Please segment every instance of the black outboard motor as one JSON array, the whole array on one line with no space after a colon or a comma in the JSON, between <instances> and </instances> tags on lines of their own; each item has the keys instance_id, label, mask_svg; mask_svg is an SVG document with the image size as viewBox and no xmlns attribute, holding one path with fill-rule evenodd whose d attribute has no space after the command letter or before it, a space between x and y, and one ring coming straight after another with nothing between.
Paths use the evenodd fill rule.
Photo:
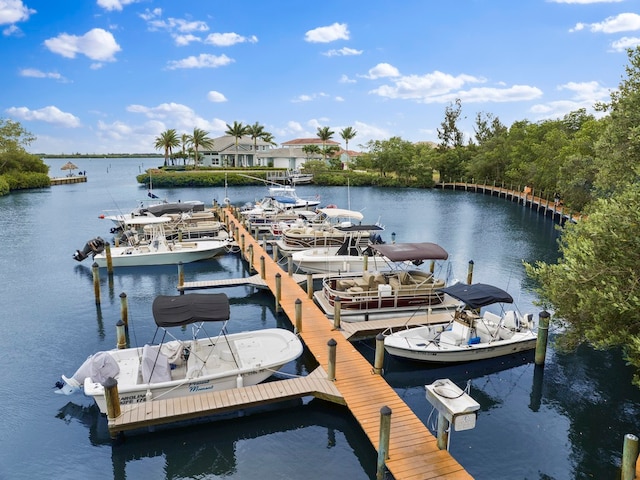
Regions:
<instances>
[{"instance_id":1,"label":"black outboard motor","mask_svg":"<svg viewBox=\"0 0 640 480\"><path fill-rule=\"evenodd\" d=\"M77 261L82 261L90 255L94 255L103 251L105 247L105 241L100 237L96 237L87 242L82 250L78 250L73 254L73 258Z\"/></svg>"}]
</instances>

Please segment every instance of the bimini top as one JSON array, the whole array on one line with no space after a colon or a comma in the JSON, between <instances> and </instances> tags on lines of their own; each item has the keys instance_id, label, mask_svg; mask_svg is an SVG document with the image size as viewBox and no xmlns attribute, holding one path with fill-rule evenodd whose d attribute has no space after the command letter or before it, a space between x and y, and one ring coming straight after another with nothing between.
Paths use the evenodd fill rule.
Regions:
<instances>
[{"instance_id":1,"label":"bimini top","mask_svg":"<svg viewBox=\"0 0 640 480\"><path fill-rule=\"evenodd\" d=\"M227 295L223 293L217 293L215 294L188 294L177 296L159 296L154 299L152 307L153 316L157 325L161 327L169 327L187 325L193 323L207 321L227 321L230 317L229 301Z\"/></svg>"},{"instance_id":2,"label":"bimini top","mask_svg":"<svg viewBox=\"0 0 640 480\"><path fill-rule=\"evenodd\" d=\"M461 301L471 308L475 309L496 303L513 303L513 299L511 295L505 291L497 287L491 285L479 283L469 285L462 283L457 283L453 285L439 290Z\"/></svg>"},{"instance_id":3,"label":"bimini top","mask_svg":"<svg viewBox=\"0 0 640 480\"><path fill-rule=\"evenodd\" d=\"M357 211L338 208L322 208L317 210L323 215L330 219L342 218L355 220L356 221L363 221L364 216L361 212Z\"/></svg>"},{"instance_id":4,"label":"bimini top","mask_svg":"<svg viewBox=\"0 0 640 480\"><path fill-rule=\"evenodd\" d=\"M401 262L406 261L419 262L423 260L445 260L449 257L447 251L437 244L429 242L422 242L420 243L409 243L379 244L371 245L371 247L393 262Z\"/></svg>"}]
</instances>

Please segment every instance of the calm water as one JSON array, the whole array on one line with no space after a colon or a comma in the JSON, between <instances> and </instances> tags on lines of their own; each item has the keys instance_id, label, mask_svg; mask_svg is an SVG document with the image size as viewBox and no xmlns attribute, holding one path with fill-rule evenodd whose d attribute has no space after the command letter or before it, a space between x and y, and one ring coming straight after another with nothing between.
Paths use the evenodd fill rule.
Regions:
<instances>
[{"instance_id":1,"label":"calm water","mask_svg":"<svg viewBox=\"0 0 640 480\"><path fill-rule=\"evenodd\" d=\"M89 182L0 197L0 236L2 240L0 298L0 345L3 376L0 388L4 418L0 424L0 479L141 479L256 479L375 478L376 453L346 409L308 399L227 418L129 435L125 443L112 447L103 417L89 399L80 394L67 397L53 394L53 386L61 373L72 374L89 354L116 346L115 325L120 316L120 293L127 293L132 343L149 341L154 329L149 306L156 294L176 294L177 268L164 267L118 271L111 282L103 275L101 306L95 306L90 263L77 264L70 256L96 234L108 238L110 225L97 217L104 210L130 211L147 193L134 177L158 161L97 159L75 162L88 174ZM624 433L638 434L639 391L630 386L631 373L617 352L597 352L584 348L571 355L559 355L550 348L544 370L533 368L532 355L444 368L432 368L385 358L385 378L432 431L435 416L425 398L424 385L440 378L450 378L463 388L470 381L472 395L481 405L475 429L451 434L451 453L476 479L617 479ZM461 192L300 186L297 193L365 212L365 221L384 223L386 241L395 232L397 241L435 241L450 251L449 278L466 280L469 260L474 260L474 281L492 283L510 291L523 311L538 313L521 261L555 260L557 233L552 223L524 208L504 200ZM226 290L232 302L232 331L278 326L290 328L287 318L274 314L271 295L242 287ZM227 196L237 205L264 195L261 187L227 189L158 190L154 193L172 200L221 200ZM243 276L243 262L229 254L218 259L184 266L187 281ZM305 356L284 368L286 374L307 374L313 362ZM362 342L357 348L373 362L373 344ZM62 160L49 160L52 175L61 175Z\"/></svg>"}]
</instances>

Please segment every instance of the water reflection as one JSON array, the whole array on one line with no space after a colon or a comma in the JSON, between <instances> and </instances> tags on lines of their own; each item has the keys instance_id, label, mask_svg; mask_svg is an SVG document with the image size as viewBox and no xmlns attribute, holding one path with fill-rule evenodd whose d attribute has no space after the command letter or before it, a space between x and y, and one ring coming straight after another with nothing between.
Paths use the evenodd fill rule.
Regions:
<instances>
[{"instance_id":1,"label":"water reflection","mask_svg":"<svg viewBox=\"0 0 640 480\"><path fill-rule=\"evenodd\" d=\"M262 464L260 452L287 457L282 462L295 462L299 452L274 452L279 444L279 434L291 433L299 438L301 448L310 441L323 443L326 454L332 457L332 463L346 456L357 458L367 478L375 478L376 453L345 407L314 399L305 404L302 400L282 402L270 407L263 407L163 428L155 427L153 434L127 434L124 440L113 444L112 451L113 479L120 480L133 477L130 470L140 461L162 461L163 478L201 478L212 475L225 476L239 473L241 468L249 478L271 478L287 470L285 466L273 461L273 457L265 458L268 462ZM95 446L112 445L104 416L94 404L88 407L69 403L60 409L56 417L68 423L75 421L87 427L91 444ZM307 467L312 471L316 467L331 477L331 465L314 465L312 460ZM254 455L253 462L242 461Z\"/></svg>"}]
</instances>

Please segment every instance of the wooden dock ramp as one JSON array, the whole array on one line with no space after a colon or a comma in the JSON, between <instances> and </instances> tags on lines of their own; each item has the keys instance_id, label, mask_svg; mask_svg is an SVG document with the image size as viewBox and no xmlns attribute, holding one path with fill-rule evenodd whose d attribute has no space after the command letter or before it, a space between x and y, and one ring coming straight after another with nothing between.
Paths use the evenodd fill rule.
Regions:
<instances>
[{"instance_id":1,"label":"wooden dock ramp","mask_svg":"<svg viewBox=\"0 0 640 480\"><path fill-rule=\"evenodd\" d=\"M289 275L275 262L265 254L265 266L264 279L272 292L276 292L276 275L280 274L281 290L280 307L292 322L296 317L296 301L300 301L302 319L300 337L325 371L329 368L329 351L328 342L333 339L336 343L336 361L334 385L340 393L343 400L373 445L377 450L379 445L381 409L386 406L392 410L389 446L389 457L385 463L395 480L410 479L468 479L472 478L448 451L439 449L435 438L421 421L385 380L382 376L374 374L371 365L344 336L342 332L333 330L333 324L299 285L293 275ZM225 212L230 231L237 231L244 235L246 240L245 250L251 248L255 255L261 251L257 242L227 208Z\"/></svg>"}]
</instances>

